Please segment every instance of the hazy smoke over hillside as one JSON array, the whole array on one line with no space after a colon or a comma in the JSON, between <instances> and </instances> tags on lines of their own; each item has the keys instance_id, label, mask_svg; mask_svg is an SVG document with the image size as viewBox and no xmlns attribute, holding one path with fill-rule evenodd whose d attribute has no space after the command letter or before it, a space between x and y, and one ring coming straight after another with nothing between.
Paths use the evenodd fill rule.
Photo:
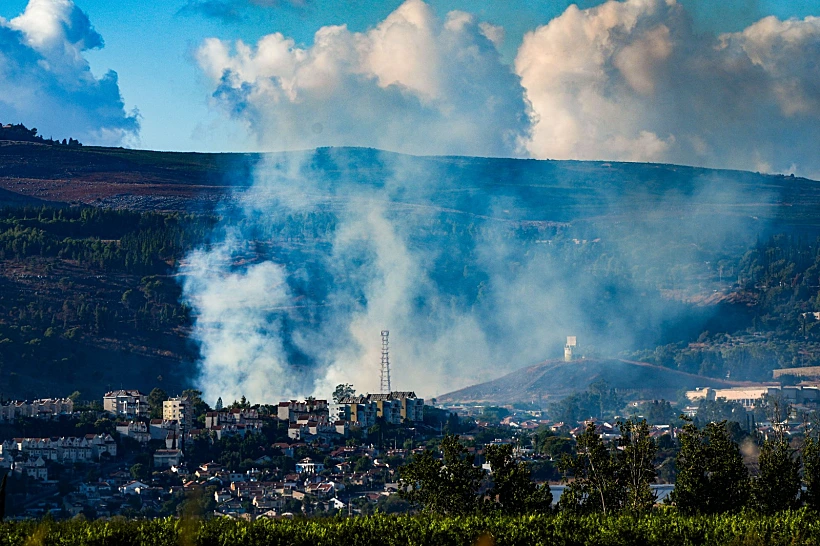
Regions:
<instances>
[{"instance_id":1,"label":"hazy smoke over hillside","mask_svg":"<svg viewBox=\"0 0 820 546\"><path fill-rule=\"evenodd\" d=\"M507 220L512 210L519 219L543 220L544 212L526 198L527 184L519 195L478 188L445 165L437 168L413 158L367 151L321 150L314 153L270 157L258 170L255 185L239 197L240 207L228 208L213 245L190 256L185 273L184 293L196 316L195 336L202 352L200 385L209 399L246 396L253 401L271 402L281 397L314 395L327 397L337 383L350 382L363 391L378 389L379 330L390 328L394 386L431 396L487 379L540 360L558 357L566 335L577 334L587 350L609 355L662 340L669 333L702 326L708 311L691 318L689 307L656 296L655 285L667 285L682 293L709 292L716 265L703 262L711 246L720 247L729 239L744 243L761 226L749 227L750 217L732 215L731 206L749 201L732 186L706 177L657 196L636 191L624 198L612 190L597 190L594 199L614 221L599 226L560 226L535 222L546 235L522 235L520 222ZM318 228L319 240L288 239L279 230L291 220L302 229L324 213L334 217L333 229ZM461 192L471 195L455 211L444 202ZM774 198L764 192L753 196L757 207ZM585 230L598 240L572 240ZM275 256L278 247L291 249Z\"/></svg>"},{"instance_id":2,"label":"hazy smoke over hillside","mask_svg":"<svg viewBox=\"0 0 820 546\"><path fill-rule=\"evenodd\" d=\"M196 331L203 352L201 385L209 398L247 395L254 401L311 392L326 397L336 383L353 382L360 391L378 388L379 329L391 329L394 385L431 395L499 375L526 364L559 355L564 336L578 334L586 348L606 355L686 337L709 320L710 310L683 305L680 300L719 292L727 241L737 249L765 230L777 195L760 183L752 193L718 175L633 166L629 176L600 168L586 180L583 166L529 180L510 164L496 172L480 171L481 160L424 160L371 152L323 151L272 158L258 169L255 186L241 197L242 207L229 211L215 246L191 256L185 292L197 316ZM815 62L820 41L820 20L761 20L738 33L716 36L696 34L683 7L670 0L627 0L580 11L576 6L525 36L512 67L503 64L495 47L504 32L459 11L439 19L423 1L409 0L368 32L354 33L342 26L321 28L310 47L300 47L280 34L269 34L253 46L210 39L197 50L198 62L215 84L214 99L247 124L270 149L339 145L366 145L416 153L496 155L530 154L535 157L646 160L777 171L819 172L820 73ZM310 227L324 214L334 219L305 238L282 236L294 226Z\"/></svg>"}]
</instances>

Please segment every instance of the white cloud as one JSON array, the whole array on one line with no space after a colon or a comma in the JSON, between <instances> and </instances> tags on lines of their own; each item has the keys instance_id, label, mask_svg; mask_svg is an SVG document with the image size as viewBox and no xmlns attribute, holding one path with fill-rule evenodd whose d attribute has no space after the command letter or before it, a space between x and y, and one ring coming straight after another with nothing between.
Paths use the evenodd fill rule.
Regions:
<instances>
[{"instance_id":1,"label":"white cloud","mask_svg":"<svg viewBox=\"0 0 820 546\"><path fill-rule=\"evenodd\" d=\"M103 47L103 39L93 28L87 16L69 0L30 0L23 14L8 21L0 18L0 122L21 122L29 126L36 126L44 136L72 136L90 144L119 144L125 139L136 136L139 126L136 115L125 113L115 73L111 71L99 79L92 74L84 54L86 50Z\"/></svg>"},{"instance_id":2,"label":"white cloud","mask_svg":"<svg viewBox=\"0 0 820 546\"><path fill-rule=\"evenodd\" d=\"M682 6L671 0L628 0L621 2L612 1L583 11L572 5L560 16L526 35L514 63L533 108L532 138L525 146L534 157L655 161L746 169L764 165L776 171L787 171L795 165L799 173L810 174L820 171L820 161L815 150L820 134L816 120L820 114L820 18L782 21L770 16L737 33L718 36L696 35Z\"/></svg>"},{"instance_id":3,"label":"white cloud","mask_svg":"<svg viewBox=\"0 0 820 546\"><path fill-rule=\"evenodd\" d=\"M216 84L214 98L234 116L247 121L263 143L271 149L293 149L327 145L361 145L424 154L518 155L520 142L527 137L528 123L527 107L518 78L502 62L494 43L502 37L497 28L479 24L471 14L453 11L441 22L423 1L408 0L368 32L352 33L344 26L325 26L315 34L313 46L301 48L282 34L269 34L252 47L240 41L230 44L213 38L203 42L196 55L201 68Z\"/></svg>"}]
</instances>

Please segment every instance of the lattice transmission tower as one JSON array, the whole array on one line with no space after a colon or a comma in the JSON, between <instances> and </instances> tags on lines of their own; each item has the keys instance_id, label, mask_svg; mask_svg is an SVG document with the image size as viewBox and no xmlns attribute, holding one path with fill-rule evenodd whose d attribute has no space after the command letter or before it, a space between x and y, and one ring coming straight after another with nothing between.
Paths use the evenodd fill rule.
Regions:
<instances>
[{"instance_id":1,"label":"lattice transmission tower","mask_svg":"<svg viewBox=\"0 0 820 546\"><path fill-rule=\"evenodd\" d=\"M382 393L387 394L391 393L390 371L389 352L388 342L389 330L381 330L381 335L382 341L381 360L380 389Z\"/></svg>"}]
</instances>

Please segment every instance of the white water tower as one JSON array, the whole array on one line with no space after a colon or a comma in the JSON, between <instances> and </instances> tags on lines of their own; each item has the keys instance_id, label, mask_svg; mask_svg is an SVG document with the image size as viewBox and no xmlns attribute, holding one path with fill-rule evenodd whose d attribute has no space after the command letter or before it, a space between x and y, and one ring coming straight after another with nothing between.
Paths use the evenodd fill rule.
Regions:
<instances>
[{"instance_id":1,"label":"white water tower","mask_svg":"<svg viewBox=\"0 0 820 546\"><path fill-rule=\"evenodd\" d=\"M577 341L576 336L567 336L567 341L564 350L564 359L567 363L573 360L573 354L576 349L577 345Z\"/></svg>"}]
</instances>

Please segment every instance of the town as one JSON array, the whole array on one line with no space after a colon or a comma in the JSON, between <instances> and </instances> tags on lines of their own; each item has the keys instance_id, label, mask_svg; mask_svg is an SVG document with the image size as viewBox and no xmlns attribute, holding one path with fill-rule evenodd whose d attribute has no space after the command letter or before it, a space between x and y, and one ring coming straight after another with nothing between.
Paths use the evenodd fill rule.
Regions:
<instances>
[{"instance_id":1,"label":"town","mask_svg":"<svg viewBox=\"0 0 820 546\"><path fill-rule=\"evenodd\" d=\"M411 509L398 495L398 470L412 454L437 445L445 434L459 434L481 465L484 447L492 444L513 444L516 457L529 463L535 480L557 484L562 479L553 463L563 454L573 452L573 439L584 431L585 422L555 422L539 410L510 407L465 406L435 407L408 391L357 395L351 384L338 385L331 399L286 400L273 405L253 404L244 399L210 408L193 389L172 397L157 389L147 393L125 389L108 392L99 401L85 402L70 398L4 402L0 407L0 467L9 471L7 517L23 519L43 516L101 518L114 516L143 517L190 514L248 519L310 515L392 513ZM764 401L778 395L798 409L815 408L817 387L769 387L765 389L701 389L687 392L683 411L696 418L700 410L743 411L742 428L765 435L773 426L759 413ZM652 415L652 407L669 403L648 401L628 403L623 410L650 420L652 437L661 448L673 445L681 421ZM620 434L606 407L603 419L592 418L601 437L614 441ZM794 418L788 433L799 435L805 424ZM659 472L659 482L672 483L673 477ZM5 437L6 431L20 431L20 437Z\"/></svg>"}]
</instances>

